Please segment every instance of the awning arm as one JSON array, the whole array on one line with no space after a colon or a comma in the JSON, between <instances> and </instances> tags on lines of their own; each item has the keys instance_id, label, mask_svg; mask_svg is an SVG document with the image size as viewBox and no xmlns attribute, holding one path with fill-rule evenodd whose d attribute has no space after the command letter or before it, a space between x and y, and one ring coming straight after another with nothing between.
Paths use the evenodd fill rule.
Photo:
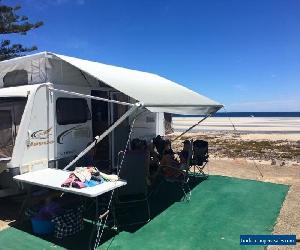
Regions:
<instances>
[{"instance_id":1,"label":"awning arm","mask_svg":"<svg viewBox=\"0 0 300 250\"><path fill-rule=\"evenodd\" d=\"M193 125L178 136L174 139L171 141L173 142L177 140L178 139L191 130L198 125L203 121L212 115L210 114L206 116L195 124Z\"/></svg>"},{"instance_id":2,"label":"awning arm","mask_svg":"<svg viewBox=\"0 0 300 250\"><path fill-rule=\"evenodd\" d=\"M222 108L224 106L220 104L221 105L217 105L201 104L165 104L145 103L145 107L211 107L213 106L218 108Z\"/></svg>"},{"instance_id":3,"label":"awning arm","mask_svg":"<svg viewBox=\"0 0 300 250\"><path fill-rule=\"evenodd\" d=\"M11 157L3 157L5 158L0 158L0 162L4 161L2 162L4 162L12 160L11 159Z\"/></svg>"},{"instance_id":4,"label":"awning arm","mask_svg":"<svg viewBox=\"0 0 300 250\"><path fill-rule=\"evenodd\" d=\"M104 132L99 136L96 136L94 141L87 147L73 160L62 170L66 170L68 169L81 158L93 148L97 144L101 141L108 135L119 125L128 117L138 109L142 107L142 106L140 103L136 103L122 116L111 126Z\"/></svg>"},{"instance_id":5,"label":"awning arm","mask_svg":"<svg viewBox=\"0 0 300 250\"><path fill-rule=\"evenodd\" d=\"M108 99L94 96L90 95L82 94L75 92L63 90L53 88L49 88L49 90L58 92L67 94L81 97L91 99L113 103L128 106L134 106L135 104L124 102L113 100Z\"/></svg>"}]
</instances>

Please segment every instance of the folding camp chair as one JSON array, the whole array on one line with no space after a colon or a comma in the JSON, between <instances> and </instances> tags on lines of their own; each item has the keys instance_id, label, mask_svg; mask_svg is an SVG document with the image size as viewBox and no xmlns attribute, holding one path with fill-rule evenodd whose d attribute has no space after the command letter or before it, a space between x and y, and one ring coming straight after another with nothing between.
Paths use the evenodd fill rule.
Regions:
<instances>
[{"instance_id":1,"label":"folding camp chair","mask_svg":"<svg viewBox=\"0 0 300 250\"><path fill-rule=\"evenodd\" d=\"M193 154L191 162L190 169L193 168L193 175L194 177L199 176L204 177L208 177L208 175L204 173L204 169L208 162L209 155L208 152L208 142L203 140L194 140L196 141L192 142L193 146ZM196 172L197 169L197 174Z\"/></svg>"},{"instance_id":2,"label":"folding camp chair","mask_svg":"<svg viewBox=\"0 0 300 250\"><path fill-rule=\"evenodd\" d=\"M151 218L151 214L149 202L149 196L148 187L146 179L147 168L149 164L149 151L145 150L137 150L135 151L128 151L125 156L124 161L122 165L120 170L119 177L127 182L127 185L117 190L117 206L122 204L126 204L143 203L146 205L147 213L148 218L146 220L125 224L128 225L132 225L144 223L149 222Z\"/></svg>"},{"instance_id":3,"label":"folding camp chair","mask_svg":"<svg viewBox=\"0 0 300 250\"><path fill-rule=\"evenodd\" d=\"M178 184L181 189L183 192L184 196L182 200L184 200L189 201L191 197L191 190L189 186L189 174L190 164L192 159L193 143L190 143L189 149L188 152L188 156L186 164L183 165L183 168L178 168L170 166L161 166L162 169L168 169L173 171L174 172L174 176L165 176L164 174L164 178L167 182L174 183Z\"/></svg>"}]
</instances>

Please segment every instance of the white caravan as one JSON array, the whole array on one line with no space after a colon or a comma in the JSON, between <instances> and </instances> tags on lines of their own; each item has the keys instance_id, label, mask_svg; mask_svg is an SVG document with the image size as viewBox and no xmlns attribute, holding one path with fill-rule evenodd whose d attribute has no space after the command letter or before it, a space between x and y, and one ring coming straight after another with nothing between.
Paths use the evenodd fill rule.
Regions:
<instances>
[{"instance_id":1,"label":"white caravan","mask_svg":"<svg viewBox=\"0 0 300 250\"><path fill-rule=\"evenodd\" d=\"M15 175L46 168L63 168L91 142L94 137L102 133L128 110L128 106L117 103L142 103L145 109L138 117L135 123L132 138L140 138L148 141L159 134L164 136L166 124L170 127L170 113L209 115L215 112L223 106L180 85L153 74L103 64L55 54L46 52L0 62L0 197L16 193L18 188L11 178ZM117 156L119 151L123 150L128 137L129 127L131 117L129 117L96 147L96 160L103 166L113 168L117 166ZM112 102L102 102L101 98L112 100Z\"/></svg>"}]
</instances>

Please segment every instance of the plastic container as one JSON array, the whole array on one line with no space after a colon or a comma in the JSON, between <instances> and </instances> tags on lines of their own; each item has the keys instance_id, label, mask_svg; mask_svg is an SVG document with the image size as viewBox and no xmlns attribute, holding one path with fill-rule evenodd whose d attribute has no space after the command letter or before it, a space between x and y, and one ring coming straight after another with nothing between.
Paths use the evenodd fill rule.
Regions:
<instances>
[{"instance_id":1,"label":"plastic container","mask_svg":"<svg viewBox=\"0 0 300 250\"><path fill-rule=\"evenodd\" d=\"M54 233L54 223L49 220L44 220L35 218L31 218L32 228L32 229L35 234L44 235L49 235Z\"/></svg>"}]
</instances>

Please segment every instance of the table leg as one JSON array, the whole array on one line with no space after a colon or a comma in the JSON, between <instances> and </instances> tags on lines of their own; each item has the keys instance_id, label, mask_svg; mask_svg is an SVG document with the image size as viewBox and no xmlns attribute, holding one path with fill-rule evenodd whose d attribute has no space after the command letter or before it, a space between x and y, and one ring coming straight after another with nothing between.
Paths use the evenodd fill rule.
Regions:
<instances>
[{"instance_id":1,"label":"table leg","mask_svg":"<svg viewBox=\"0 0 300 250\"><path fill-rule=\"evenodd\" d=\"M104 214L100 215L99 210L99 206L98 199L96 196L95 200L96 204L95 205L96 209L95 210L95 218L90 236L89 243L89 249L94 249L94 245L93 247L92 243L96 244L95 243L98 235L97 234L99 229L98 228L99 226L106 227L106 225L101 224L100 226L99 223L102 223L102 218L105 222L106 217L109 216L110 208L108 208L108 209ZM111 206L111 207L113 218L113 225L111 228L111 230L118 231L118 225L116 216L115 201L115 195L113 196L113 200ZM96 237L94 241L93 242L93 237L96 232Z\"/></svg>"},{"instance_id":2,"label":"table leg","mask_svg":"<svg viewBox=\"0 0 300 250\"><path fill-rule=\"evenodd\" d=\"M25 215L25 211L28 207L28 205L31 199L32 186L30 185L27 189L27 193L25 198L23 202L22 203L18 217L18 222L17 222L20 226L23 223Z\"/></svg>"},{"instance_id":3,"label":"table leg","mask_svg":"<svg viewBox=\"0 0 300 250\"><path fill-rule=\"evenodd\" d=\"M92 228L89 239L89 249L94 249L94 246L92 246L93 241L93 237L95 233L97 233L98 226L96 225L98 224L99 210L98 197L95 197L95 217L92 224ZM95 244L95 241L94 242Z\"/></svg>"},{"instance_id":4,"label":"table leg","mask_svg":"<svg viewBox=\"0 0 300 250\"><path fill-rule=\"evenodd\" d=\"M116 216L116 196L117 195L113 194L112 209L113 221L113 225L112 230L114 230L118 232L118 224Z\"/></svg>"}]
</instances>

